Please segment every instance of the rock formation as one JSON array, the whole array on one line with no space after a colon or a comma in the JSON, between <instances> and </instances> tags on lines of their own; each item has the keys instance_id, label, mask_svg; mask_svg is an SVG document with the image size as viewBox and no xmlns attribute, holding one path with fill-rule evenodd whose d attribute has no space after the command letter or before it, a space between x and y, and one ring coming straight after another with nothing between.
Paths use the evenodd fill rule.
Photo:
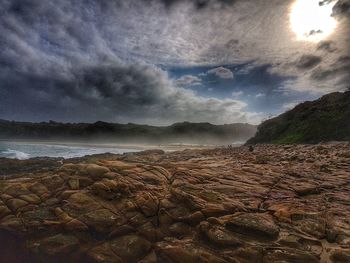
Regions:
<instances>
[{"instance_id":1,"label":"rock formation","mask_svg":"<svg viewBox=\"0 0 350 263\"><path fill-rule=\"evenodd\" d=\"M62 161L54 160L39 160L15 161L18 167L0 181L0 262L14 263L55 262L75 263L79 262L102 263L122 262L135 263L171 263L198 262L217 263L326 262L350 262L350 144L285 146L257 145L251 152L248 147L201 150L187 150L180 152L166 153L156 150L124 155L99 155ZM0 158L0 170L8 166L8 160Z\"/></svg>"}]
</instances>

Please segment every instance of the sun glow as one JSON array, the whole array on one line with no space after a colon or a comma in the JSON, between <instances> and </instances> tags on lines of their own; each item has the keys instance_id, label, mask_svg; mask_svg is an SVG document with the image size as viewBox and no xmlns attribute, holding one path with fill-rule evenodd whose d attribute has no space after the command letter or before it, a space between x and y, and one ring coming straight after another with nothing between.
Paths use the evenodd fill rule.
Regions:
<instances>
[{"instance_id":1,"label":"sun glow","mask_svg":"<svg viewBox=\"0 0 350 263\"><path fill-rule=\"evenodd\" d=\"M310 41L314 42L318 42L326 38L336 29L337 22L333 16L332 18L332 9L336 1L330 1L328 2L324 1L323 5L320 0L297 0L291 5L290 20L290 24L292 31L296 34L297 40Z\"/></svg>"}]
</instances>

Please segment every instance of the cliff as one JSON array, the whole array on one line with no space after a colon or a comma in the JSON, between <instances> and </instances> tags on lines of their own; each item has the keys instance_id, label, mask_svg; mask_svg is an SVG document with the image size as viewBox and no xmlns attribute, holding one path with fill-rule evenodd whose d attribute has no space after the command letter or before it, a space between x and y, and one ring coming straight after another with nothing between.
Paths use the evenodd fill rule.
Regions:
<instances>
[{"instance_id":1,"label":"cliff","mask_svg":"<svg viewBox=\"0 0 350 263\"><path fill-rule=\"evenodd\" d=\"M317 100L302 103L298 105L293 109L282 114L275 118L266 121L258 126L258 130L255 136L248 140L247 144L268 143L288 144L297 143L315 143L331 141L350 141L350 91L343 93L337 92L326 95Z\"/></svg>"}]
</instances>

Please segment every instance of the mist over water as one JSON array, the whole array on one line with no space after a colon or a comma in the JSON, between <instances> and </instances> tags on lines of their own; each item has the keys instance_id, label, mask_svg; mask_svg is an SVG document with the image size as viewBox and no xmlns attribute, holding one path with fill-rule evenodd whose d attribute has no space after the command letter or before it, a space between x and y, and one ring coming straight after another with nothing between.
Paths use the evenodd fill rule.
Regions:
<instances>
[{"instance_id":1,"label":"mist over water","mask_svg":"<svg viewBox=\"0 0 350 263\"><path fill-rule=\"evenodd\" d=\"M57 157L70 158L81 157L87 155L97 154L108 153L120 154L128 152L136 152L140 149L127 149L114 147L92 146L73 146L67 145L45 144L42 143L38 144L34 143L16 142L0 142L0 157L16 159L22 160L31 158L40 157Z\"/></svg>"}]
</instances>

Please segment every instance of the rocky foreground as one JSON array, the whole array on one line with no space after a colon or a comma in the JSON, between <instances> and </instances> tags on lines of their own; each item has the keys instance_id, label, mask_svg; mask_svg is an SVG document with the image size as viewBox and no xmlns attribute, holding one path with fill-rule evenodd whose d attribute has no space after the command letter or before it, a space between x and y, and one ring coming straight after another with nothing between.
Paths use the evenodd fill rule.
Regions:
<instances>
[{"instance_id":1,"label":"rocky foreground","mask_svg":"<svg viewBox=\"0 0 350 263\"><path fill-rule=\"evenodd\" d=\"M73 262L174 263L211 262L215 263L238 262L350 262L350 143L343 143L334 145L256 146L253 151L247 147L229 149L197 150L169 153L154 151L122 155L102 155L62 161L57 159L15 161L0 159L0 172L3 178L0 183L0 262Z\"/></svg>"}]
</instances>

